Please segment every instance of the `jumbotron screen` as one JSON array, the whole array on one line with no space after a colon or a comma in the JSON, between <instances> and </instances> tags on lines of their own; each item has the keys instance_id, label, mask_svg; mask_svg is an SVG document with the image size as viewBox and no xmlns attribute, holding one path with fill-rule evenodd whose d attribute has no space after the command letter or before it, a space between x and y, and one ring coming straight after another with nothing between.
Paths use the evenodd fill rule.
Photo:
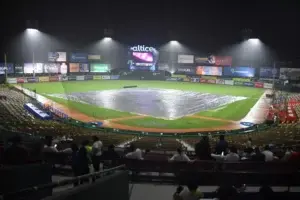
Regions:
<instances>
[{"instance_id":1,"label":"jumbotron screen","mask_svg":"<svg viewBox=\"0 0 300 200\"><path fill-rule=\"evenodd\" d=\"M138 45L136 46L130 47L129 50L128 54L129 56L128 63L130 71L131 70L148 70L153 71L157 70L157 64L159 52L154 48L152 47L148 47L144 45Z\"/></svg>"}]
</instances>

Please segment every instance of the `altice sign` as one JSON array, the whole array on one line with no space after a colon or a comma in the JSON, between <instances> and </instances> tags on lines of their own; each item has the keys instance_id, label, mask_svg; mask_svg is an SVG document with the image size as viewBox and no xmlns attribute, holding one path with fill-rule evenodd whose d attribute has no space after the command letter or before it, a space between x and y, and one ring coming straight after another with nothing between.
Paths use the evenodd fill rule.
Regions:
<instances>
[{"instance_id":1,"label":"altice sign","mask_svg":"<svg viewBox=\"0 0 300 200\"><path fill-rule=\"evenodd\" d=\"M130 46L130 50L138 52L151 52L155 51L155 48L154 47L150 47L143 45L139 45L131 47Z\"/></svg>"}]
</instances>

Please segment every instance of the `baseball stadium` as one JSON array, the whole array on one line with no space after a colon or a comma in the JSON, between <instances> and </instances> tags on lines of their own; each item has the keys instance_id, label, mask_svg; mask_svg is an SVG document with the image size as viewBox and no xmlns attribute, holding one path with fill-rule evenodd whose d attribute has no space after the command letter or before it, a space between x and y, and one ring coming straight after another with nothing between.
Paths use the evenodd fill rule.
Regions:
<instances>
[{"instance_id":1,"label":"baseball stadium","mask_svg":"<svg viewBox=\"0 0 300 200\"><path fill-rule=\"evenodd\" d=\"M263 181L269 184L297 184L298 164L293 165L287 164L289 159L297 159L299 149L300 135L298 124L300 114L299 69L281 64L255 65L244 64L238 56L199 55L191 52L170 52L145 45L122 47L120 54L113 58L108 54L94 52L42 51L32 55L32 61L9 62L5 54L5 61L0 64L0 142L0 162L4 164L12 163L5 152L16 143L25 145L29 154L18 156L18 162L27 163L39 163L39 167L26 168L28 172L22 174L32 185L49 184L49 180L56 173L64 176L76 176L72 179L67 179L65 185L70 185L70 180L77 187L78 183L90 178L94 181L102 173L121 170L124 174L114 182L120 188L139 181L149 183L156 182L176 185L183 180L179 173L195 172L202 175L202 185L218 185L222 182L232 183L259 184ZM83 158L78 155L83 151L86 162L86 168L78 170L75 160ZM282 165L292 178L286 181L286 173L281 176ZM54 184L50 181L52 185L47 187L60 187L61 181ZM112 42L112 38L104 38L105 43ZM266 173L270 168L273 179ZM228 155L234 156L234 160L229 161ZM181 158L177 162L173 162L176 156ZM254 156L263 154L263 159ZM33 174L34 178L29 178L27 174ZM40 164L47 166L41 170ZM171 177L164 174L170 173ZM253 40L249 39L247 44Z\"/></svg>"}]
</instances>

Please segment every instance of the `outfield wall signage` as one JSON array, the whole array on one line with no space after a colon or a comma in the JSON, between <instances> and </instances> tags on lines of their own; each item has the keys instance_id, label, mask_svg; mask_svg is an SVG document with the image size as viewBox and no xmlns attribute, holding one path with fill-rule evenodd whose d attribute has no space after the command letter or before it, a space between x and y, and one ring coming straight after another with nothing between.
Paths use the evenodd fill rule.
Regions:
<instances>
[{"instance_id":1,"label":"outfield wall signage","mask_svg":"<svg viewBox=\"0 0 300 200\"><path fill-rule=\"evenodd\" d=\"M215 84L216 82L216 80L212 79L202 79L201 77L200 82L201 83L206 83Z\"/></svg>"},{"instance_id":2,"label":"outfield wall signage","mask_svg":"<svg viewBox=\"0 0 300 200\"><path fill-rule=\"evenodd\" d=\"M244 82L238 81L234 81L234 85L240 86L244 86L243 85Z\"/></svg>"},{"instance_id":3,"label":"outfield wall signage","mask_svg":"<svg viewBox=\"0 0 300 200\"><path fill-rule=\"evenodd\" d=\"M48 61L53 62L65 62L67 61L67 57L66 52L49 52L48 55Z\"/></svg>"},{"instance_id":4,"label":"outfield wall signage","mask_svg":"<svg viewBox=\"0 0 300 200\"><path fill-rule=\"evenodd\" d=\"M205 79L210 80L208 79L215 80L218 78L214 76L201 76L201 79Z\"/></svg>"},{"instance_id":5,"label":"outfield wall signage","mask_svg":"<svg viewBox=\"0 0 300 200\"><path fill-rule=\"evenodd\" d=\"M17 83L26 83L27 81L27 79L23 78L17 78Z\"/></svg>"},{"instance_id":6,"label":"outfield wall signage","mask_svg":"<svg viewBox=\"0 0 300 200\"><path fill-rule=\"evenodd\" d=\"M107 75L103 75L102 78L104 80L109 80L111 77Z\"/></svg>"},{"instance_id":7,"label":"outfield wall signage","mask_svg":"<svg viewBox=\"0 0 300 200\"><path fill-rule=\"evenodd\" d=\"M217 79L216 82L216 84L225 84L225 80L221 79Z\"/></svg>"},{"instance_id":8,"label":"outfield wall signage","mask_svg":"<svg viewBox=\"0 0 300 200\"><path fill-rule=\"evenodd\" d=\"M237 77L254 77L255 73L255 68L249 67L224 67L223 70L223 74L224 76Z\"/></svg>"},{"instance_id":9,"label":"outfield wall signage","mask_svg":"<svg viewBox=\"0 0 300 200\"><path fill-rule=\"evenodd\" d=\"M70 62L79 63L84 63L88 62L88 54L86 53L71 53L69 59Z\"/></svg>"},{"instance_id":10,"label":"outfield wall signage","mask_svg":"<svg viewBox=\"0 0 300 200\"><path fill-rule=\"evenodd\" d=\"M76 80L78 81L82 81L85 80L85 76L76 76Z\"/></svg>"},{"instance_id":11,"label":"outfield wall signage","mask_svg":"<svg viewBox=\"0 0 300 200\"><path fill-rule=\"evenodd\" d=\"M247 78L232 78L233 81L246 82L251 82L251 79Z\"/></svg>"},{"instance_id":12,"label":"outfield wall signage","mask_svg":"<svg viewBox=\"0 0 300 200\"><path fill-rule=\"evenodd\" d=\"M118 80L120 76L118 75L112 75L111 78L113 80Z\"/></svg>"},{"instance_id":13,"label":"outfield wall signage","mask_svg":"<svg viewBox=\"0 0 300 200\"><path fill-rule=\"evenodd\" d=\"M76 80L76 76L68 76L68 80L71 81L75 81Z\"/></svg>"},{"instance_id":14,"label":"outfield wall signage","mask_svg":"<svg viewBox=\"0 0 300 200\"><path fill-rule=\"evenodd\" d=\"M264 86L262 86L266 89L272 89L273 88L273 84L268 83L264 83Z\"/></svg>"},{"instance_id":15,"label":"outfield wall signage","mask_svg":"<svg viewBox=\"0 0 300 200\"><path fill-rule=\"evenodd\" d=\"M183 79L184 78L176 77L172 77L165 79L168 81L182 81Z\"/></svg>"},{"instance_id":16,"label":"outfield wall signage","mask_svg":"<svg viewBox=\"0 0 300 200\"><path fill-rule=\"evenodd\" d=\"M200 82L200 78L198 78L192 77L191 80L191 82Z\"/></svg>"},{"instance_id":17,"label":"outfield wall signage","mask_svg":"<svg viewBox=\"0 0 300 200\"><path fill-rule=\"evenodd\" d=\"M93 80L93 76L91 75L86 75L85 78L85 80Z\"/></svg>"},{"instance_id":18,"label":"outfield wall signage","mask_svg":"<svg viewBox=\"0 0 300 200\"><path fill-rule=\"evenodd\" d=\"M50 82L55 82L60 81L60 80L59 76L50 76L49 79Z\"/></svg>"},{"instance_id":19,"label":"outfield wall signage","mask_svg":"<svg viewBox=\"0 0 300 200\"><path fill-rule=\"evenodd\" d=\"M243 82L244 87L245 86L252 87L254 86L254 83L252 82Z\"/></svg>"},{"instance_id":20,"label":"outfield wall signage","mask_svg":"<svg viewBox=\"0 0 300 200\"><path fill-rule=\"evenodd\" d=\"M49 82L49 77L47 76L48 77L43 76L42 77L38 77L40 83L41 82Z\"/></svg>"},{"instance_id":21,"label":"outfield wall signage","mask_svg":"<svg viewBox=\"0 0 300 200\"><path fill-rule=\"evenodd\" d=\"M102 76L93 76L93 80L102 80Z\"/></svg>"},{"instance_id":22,"label":"outfield wall signage","mask_svg":"<svg viewBox=\"0 0 300 200\"><path fill-rule=\"evenodd\" d=\"M27 80L28 83L33 83L38 82L38 78L36 77L28 77Z\"/></svg>"},{"instance_id":23,"label":"outfield wall signage","mask_svg":"<svg viewBox=\"0 0 300 200\"><path fill-rule=\"evenodd\" d=\"M268 78L277 77L279 76L279 69L272 67L261 67L260 70L260 77Z\"/></svg>"},{"instance_id":24,"label":"outfield wall signage","mask_svg":"<svg viewBox=\"0 0 300 200\"><path fill-rule=\"evenodd\" d=\"M194 55L178 55L178 63L189 64L193 64L194 62Z\"/></svg>"},{"instance_id":25,"label":"outfield wall signage","mask_svg":"<svg viewBox=\"0 0 300 200\"><path fill-rule=\"evenodd\" d=\"M130 47L131 52L132 51L139 52L151 52L155 51L155 48L154 47L150 47L143 45L138 45L136 46Z\"/></svg>"},{"instance_id":26,"label":"outfield wall signage","mask_svg":"<svg viewBox=\"0 0 300 200\"><path fill-rule=\"evenodd\" d=\"M7 82L10 84L16 84L17 82L17 78L7 78Z\"/></svg>"},{"instance_id":27,"label":"outfield wall signage","mask_svg":"<svg viewBox=\"0 0 300 200\"><path fill-rule=\"evenodd\" d=\"M264 83L262 82L255 82L254 86L257 88L263 88L264 87Z\"/></svg>"},{"instance_id":28,"label":"outfield wall signage","mask_svg":"<svg viewBox=\"0 0 300 200\"><path fill-rule=\"evenodd\" d=\"M62 75L61 78L62 81L68 81L68 76L64 75Z\"/></svg>"},{"instance_id":29,"label":"outfield wall signage","mask_svg":"<svg viewBox=\"0 0 300 200\"><path fill-rule=\"evenodd\" d=\"M225 85L234 85L234 81L232 80L225 80Z\"/></svg>"},{"instance_id":30,"label":"outfield wall signage","mask_svg":"<svg viewBox=\"0 0 300 200\"><path fill-rule=\"evenodd\" d=\"M101 60L101 55L93 54L89 54L88 56L88 60L96 60L94 61L98 60Z\"/></svg>"}]
</instances>

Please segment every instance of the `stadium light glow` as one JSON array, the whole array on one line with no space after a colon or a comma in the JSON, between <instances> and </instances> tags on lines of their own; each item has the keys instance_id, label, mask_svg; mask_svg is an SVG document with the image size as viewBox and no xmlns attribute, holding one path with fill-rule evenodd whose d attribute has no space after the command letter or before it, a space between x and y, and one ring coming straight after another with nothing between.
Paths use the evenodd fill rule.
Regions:
<instances>
[{"instance_id":1,"label":"stadium light glow","mask_svg":"<svg viewBox=\"0 0 300 200\"><path fill-rule=\"evenodd\" d=\"M247 40L249 41L249 42L254 45L258 45L260 42L261 41L257 38L252 38Z\"/></svg>"},{"instance_id":2,"label":"stadium light glow","mask_svg":"<svg viewBox=\"0 0 300 200\"><path fill-rule=\"evenodd\" d=\"M169 44L174 45L179 45L179 42L175 40L173 40L169 42L171 43Z\"/></svg>"},{"instance_id":3,"label":"stadium light glow","mask_svg":"<svg viewBox=\"0 0 300 200\"><path fill-rule=\"evenodd\" d=\"M39 33L39 30L37 29L30 28L26 29L26 32L31 35L35 35Z\"/></svg>"},{"instance_id":4,"label":"stadium light glow","mask_svg":"<svg viewBox=\"0 0 300 200\"><path fill-rule=\"evenodd\" d=\"M112 40L112 38L110 37L106 37L102 40L104 40L104 42L108 42Z\"/></svg>"}]
</instances>

